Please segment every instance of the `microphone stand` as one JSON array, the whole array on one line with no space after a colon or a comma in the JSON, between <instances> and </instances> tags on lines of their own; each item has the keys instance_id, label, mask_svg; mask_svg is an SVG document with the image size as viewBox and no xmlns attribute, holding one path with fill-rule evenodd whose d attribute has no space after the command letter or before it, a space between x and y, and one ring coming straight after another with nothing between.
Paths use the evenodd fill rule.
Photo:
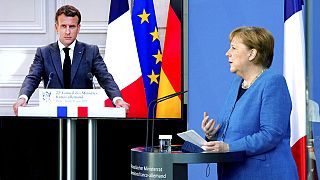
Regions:
<instances>
[{"instance_id":1,"label":"microphone stand","mask_svg":"<svg viewBox=\"0 0 320 180\"><path fill-rule=\"evenodd\" d=\"M148 150L148 144L149 130L149 116L150 108L152 103L156 102L157 99L155 99L151 101L148 106L147 111L148 109L147 121L146 136L146 145L145 148L147 152ZM153 146L151 150L150 152L153 152ZM153 119L154 117L154 112L152 117Z\"/></svg>"},{"instance_id":2,"label":"microphone stand","mask_svg":"<svg viewBox=\"0 0 320 180\"><path fill-rule=\"evenodd\" d=\"M174 97L185 93L188 92L187 90L185 91L175 93L162 97L158 99L155 99L150 102L148 106L148 112L147 125L146 144L146 149L147 151L148 143L148 127L150 107L152 103L156 103L153 105L152 116L152 130L151 134L152 132L151 147L151 152L154 152L154 127L155 115L155 111L157 104L161 102L169 99Z\"/></svg>"},{"instance_id":3,"label":"microphone stand","mask_svg":"<svg viewBox=\"0 0 320 180\"><path fill-rule=\"evenodd\" d=\"M90 71L87 75L88 75L88 77L90 80L93 86L93 89L97 89L96 88L95 84L93 80L93 75Z\"/></svg>"},{"instance_id":4,"label":"microphone stand","mask_svg":"<svg viewBox=\"0 0 320 180\"><path fill-rule=\"evenodd\" d=\"M48 79L49 77L49 79L47 84L45 88L45 89L49 89L48 88L50 84L54 74L52 73L54 72L50 72Z\"/></svg>"},{"instance_id":5,"label":"microphone stand","mask_svg":"<svg viewBox=\"0 0 320 180\"><path fill-rule=\"evenodd\" d=\"M90 118L88 118L88 179L92 179L95 180L97 177L97 136L97 120ZM91 82L94 90L96 87L93 81L93 75L90 71L87 75Z\"/></svg>"}]
</instances>

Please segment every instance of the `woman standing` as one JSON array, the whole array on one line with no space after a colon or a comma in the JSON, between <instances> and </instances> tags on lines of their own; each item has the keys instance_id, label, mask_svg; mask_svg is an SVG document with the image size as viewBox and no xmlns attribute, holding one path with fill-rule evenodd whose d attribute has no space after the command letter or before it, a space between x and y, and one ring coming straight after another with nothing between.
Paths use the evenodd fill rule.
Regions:
<instances>
[{"instance_id":1,"label":"woman standing","mask_svg":"<svg viewBox=\"0 0 320 180\"><path fill-rule=\"evenodd\" d=\"M217 168L219 179L276 179L280 178L293 180L298 178L297 168L291 152L290 143L290 115L292 106L290 96L285 79L281 74L277 74L268 69L272 63L274 51L274 39L271 33L267 29L256 27L241 27L232 31L229 38L230 42L230 48L226 53L230 67L230 72L237 74L231 86L226 103L217 121L210 119L205 111L202 123L202 129L209 141L204 145L205 151L220 152L225 152L246 151L246 158L243 162L229 163L219 163Z\"/></svg>"}]
</instances>

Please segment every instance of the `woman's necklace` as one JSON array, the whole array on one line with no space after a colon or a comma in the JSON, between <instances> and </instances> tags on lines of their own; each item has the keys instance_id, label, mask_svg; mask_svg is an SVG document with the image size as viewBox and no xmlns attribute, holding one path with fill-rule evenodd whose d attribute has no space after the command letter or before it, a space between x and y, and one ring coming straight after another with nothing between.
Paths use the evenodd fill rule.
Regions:
<instances>
[{"instance_id":1,"label":"woman's necklace","mask_svg":"<svg viewBox=\"0 0 320 180\"><path fill-rule=\"evenodd\" d=\"M248 89L256 80L265 70L264 68L255 78L255 79L248 84L246 84L248 83L244 80L241 85L242 89Z\"/></svg>"}]
</instances>

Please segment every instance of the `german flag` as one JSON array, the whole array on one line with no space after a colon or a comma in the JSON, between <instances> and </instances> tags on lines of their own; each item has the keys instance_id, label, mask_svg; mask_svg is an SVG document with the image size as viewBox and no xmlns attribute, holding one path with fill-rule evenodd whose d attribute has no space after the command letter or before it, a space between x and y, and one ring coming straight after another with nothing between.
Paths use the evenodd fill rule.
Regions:
<instances>
[{"instance_id":1,"label":"german flag","mask_svg":"<svg viewBox=\"0 0 320 180\"><path fill-rule=\"evenodd\" d=\"M164 46L162 61L162 66L160 76L159 86L158 93L158 98L181 91L182 79L182 61L181 63L182 55L182 22L182 0L171 0L170 2L168 14L166 32ZM159 118L181 118L181 96L177 96L175 97L159 103L157 106L156 117Z\"/></svg>"}]
</instances>

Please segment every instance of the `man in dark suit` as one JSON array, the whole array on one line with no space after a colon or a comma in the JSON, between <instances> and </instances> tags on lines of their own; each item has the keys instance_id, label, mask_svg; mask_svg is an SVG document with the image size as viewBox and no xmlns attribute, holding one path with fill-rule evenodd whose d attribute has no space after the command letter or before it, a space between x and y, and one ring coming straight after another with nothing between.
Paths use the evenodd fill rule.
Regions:
<instances>
[{"instance_id":1,"label":"man in dark suit","mask_svg":"<svg viewBox=\"0 0 320 180\"><path fill-rule=\"evenodd\" d=\"M43 79L45 88L74 89L93 89L92 78L94 75L103 89L116 107L123 107L128 111L130 105L123 100L118 86L115 82L111 74L109 73L97 46L80 42L76 40L80 30L81 15L78 9L70 5L66 5L58 9L55 16L55 28L58 35L58 41L43 47L38 48L28 74L25 78L20 91L18 100L13 104L13 110L17 116L19 106L26 106L28 101ZM57 143L57 125L56 121L46 120L46 121L29 119L28 121L10 121L14 129L10 129L5 139L5 153L7 158L3 161L6 166L3 176L0 172L0 178L14 179L53 180L58 178L57 168L58 164L56 147ZM77 121L77 152L77 156L85 156L87 144L87 129L86 124L81 121ZM84 158L77 159L77 168L84 169L87 167ZM88 176L81 175L84 179ZM78 171L85 174L85 171ZM80 176L76 179L82 179Z\"/></svg>"},{"instance_id":2,"label":"man in dark suit","mask_svg":"<svg viewBox=\"0 0 320 180\"><path fill-rule=\"evenodd\" d=\"M58 42L53 43L37 49L34 60L30 68L29 73L26 77L23 83L20 91L18 100L13 104L13 110L17 116L19 106L26 106L28 100L38 86L42 79L44 80L44 87L50 88L71 89L89 89L93 88L92 81L92 76L96 77L101 87L103 88L110 99L116 107L124 107L128 112L130 105L121 98L121 93L111 74L109 73L96 45L91 45L77 41L76 39L80 29L81 15L78 9L69 5L65 5L57 10L55 18L55 28L58 35Z\"/></svg>"}]
</instances>

